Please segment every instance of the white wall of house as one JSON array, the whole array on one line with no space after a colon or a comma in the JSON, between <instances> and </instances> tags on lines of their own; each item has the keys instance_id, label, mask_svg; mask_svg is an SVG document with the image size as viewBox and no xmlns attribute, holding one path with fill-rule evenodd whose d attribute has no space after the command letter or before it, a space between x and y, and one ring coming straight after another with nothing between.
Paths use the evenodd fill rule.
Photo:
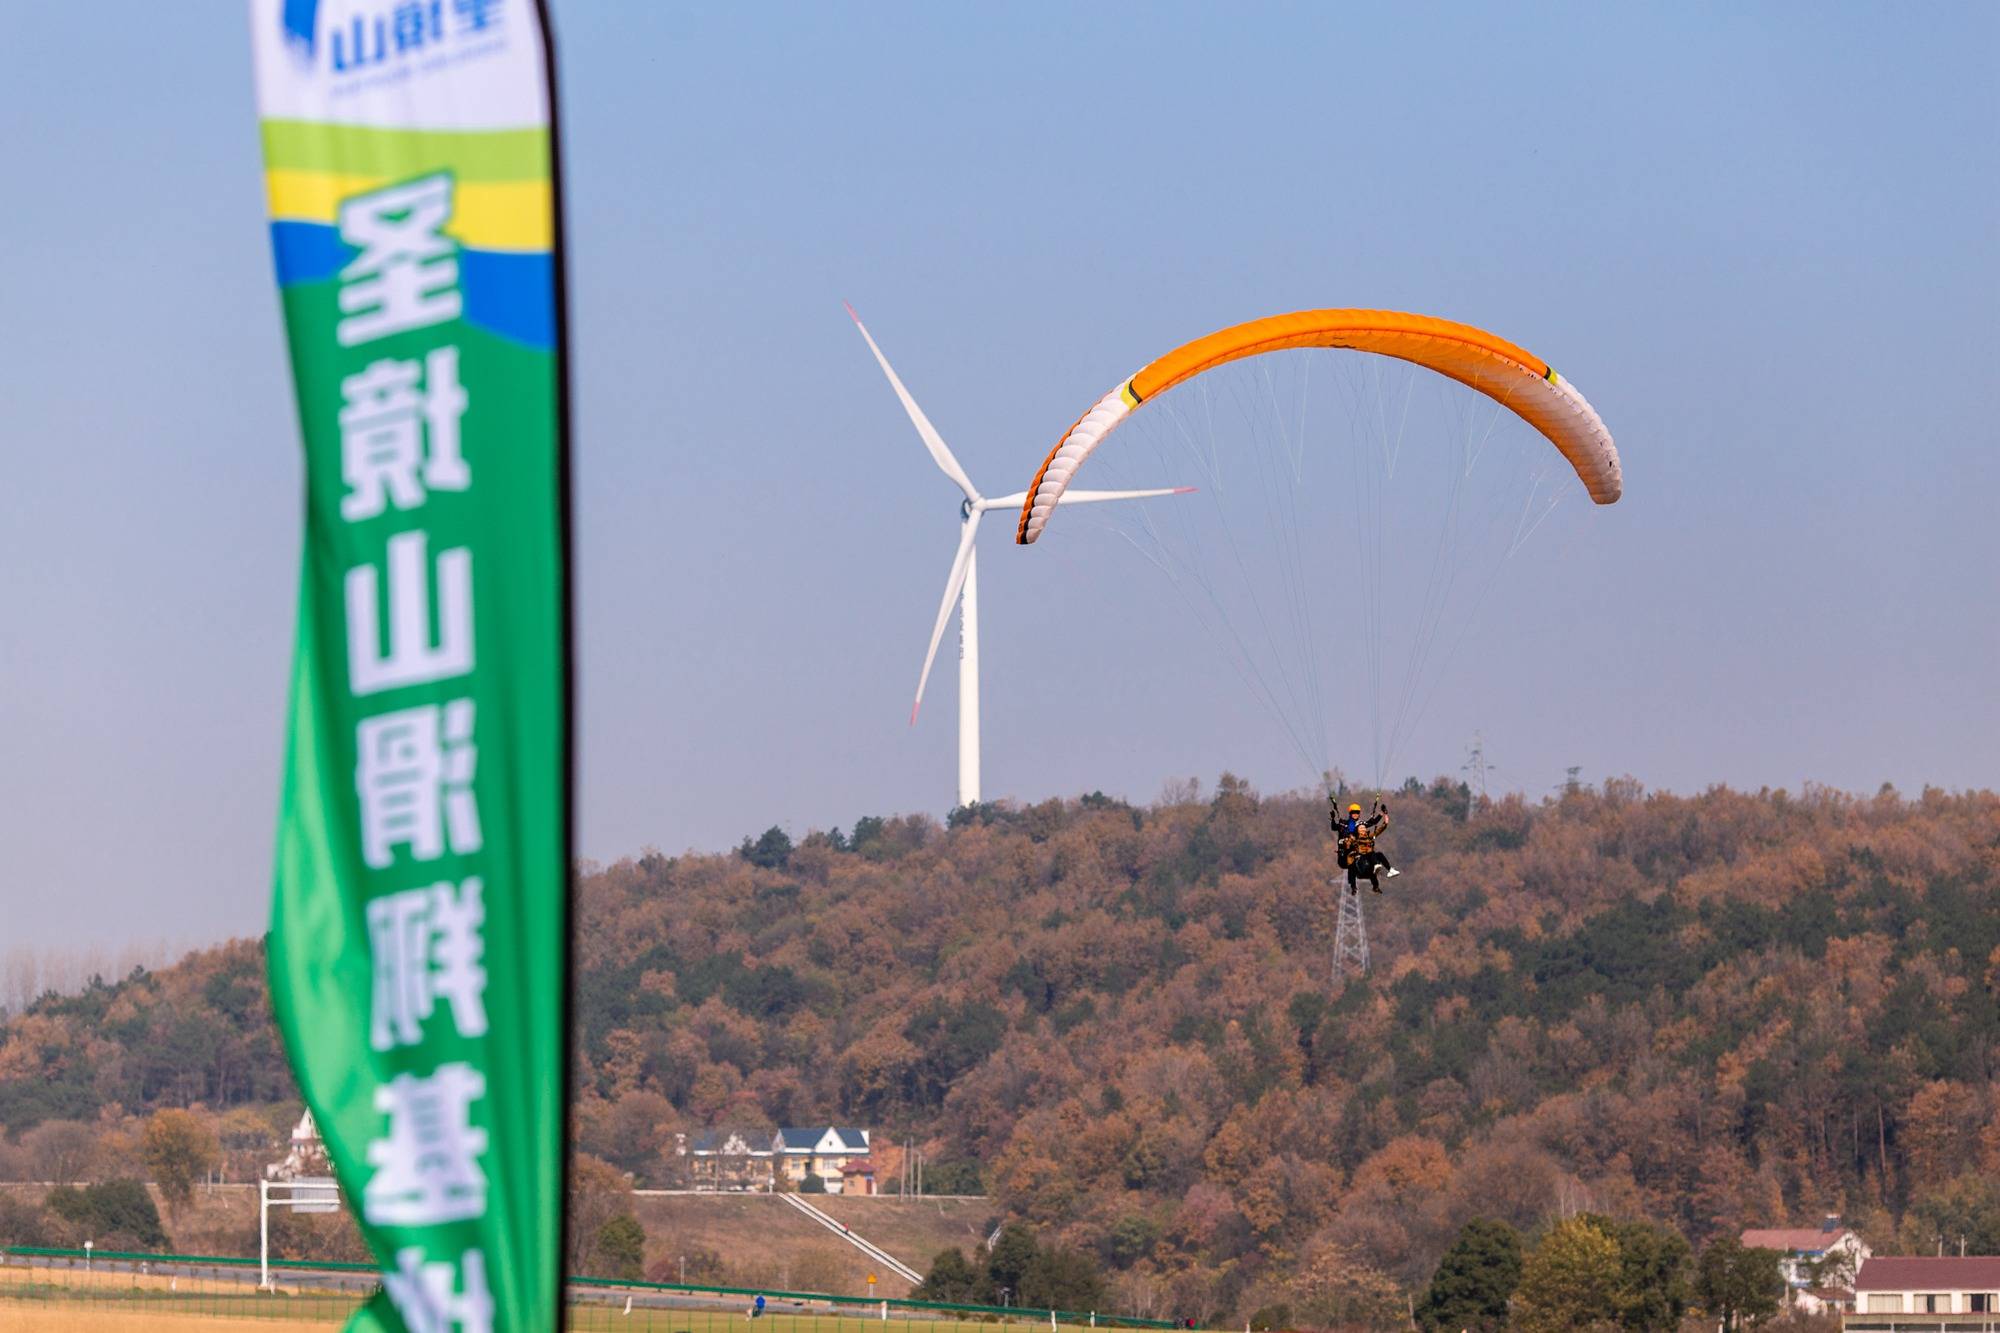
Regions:
<instances>
[{"instance_id":1,"label":"white wall of house","mask_svg":"<svg viewBox=\"0 0 2000 1333\"><path fill-rule=\"evenodd\" d=\"M1888 1291L1865 1290L1857 1293L1857 1308L1864 1313L1911 1314L2000 1313L2000 1292L1953 1290L1914 1291L1910 1290Z\"/></svg>"}]
</instances>

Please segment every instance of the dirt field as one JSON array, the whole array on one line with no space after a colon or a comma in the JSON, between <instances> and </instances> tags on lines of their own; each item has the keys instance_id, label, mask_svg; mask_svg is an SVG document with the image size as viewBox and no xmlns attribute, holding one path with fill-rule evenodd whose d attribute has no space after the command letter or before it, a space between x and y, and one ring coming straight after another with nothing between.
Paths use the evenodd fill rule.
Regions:
<instances>
[{"instance_id":1,"label":"dirt field","mask_svg":"<svg viewBox=\"0 0 2000 1333\"><path fill-rule=\"evenodd\" d=\"M811 1198L813 1205L923 1273L938 1251L953 1244L970 1254L975 1246L981 1245L994 1224L996 1210L990 1199L902 1199L832 1196Z\"/></svg>"},{"instance_id":2,"label":"dirt field","mask_svg":"<svg viewBox=\"0 0 2000 1333\"><path fill-rule=\"evenodd\" d=\"M678 1281L677 1259L694 1249L716 1252L736 1279L725 1284L818 1290L844 1295L908 1296L910 1286L780 1200L769 1195L646 1195L638 1199L638 1216L648 1236L645 1257L647 1275L655 1280ZM991 1225L992 1205L985 1200L810 1197L814 1206L922 1273L939 1250L955 1245L970 1253ZM879 1279L872 1292L865 1280L872 1270Z\"/></svg>"},{"instance_id":3,"label":"dirt field","mask_svg":"<svg viewBox=\"0 0 2000 1333\"><path fill-rule=\"evenodd\" d=\"M183 1306L162 1293L129 1291L120 1296L107 1292L16 1302L0 1286L0 1333L40 1333L44 1330L77 1330L81 1333L133 1333L160 1328L198 1333L208 1330L333 1330L343 1326L345 1314L329 1316L323 1307L298 1306L275 1319L262 1314L275 1303L284 1308L284 1298L241 1292L190 1297ZM564 1327L575 1333L995 1333L996 1325L891 1319L887 1322L850 1315L771 1315L752 1321L745 1313L637 1308L627 1313L619 1303L573 1307ZM1088 1333L1084 1330L1065 1329L1065 1333Z\"/></svg>"},{"instance_id":4,"label":"dirt field","mask_svg":"<svg viewBox=\"0 0 2000 1333\"><path fill-rule=\"evenodd\" d=\"M142 1333L164 1327L189 1333L204 1333L208 1330L239 1330L250 1333L260 1330L340 1329L345 1321L305 1322L189 1314L164 1316L158 1311L118 1312L107 1310L67 1310L8 1305L0 1300L0 1333Z\"/></svg>"},{"instance_id":5,"label":"dirt field","mask_svg":"<svg viewBox=\"0 0 2000 1333\"><path fill-rule=\"evenodd\" d=\"M342 1328L345 1320L267 1319L247 1315L225 1316L195 1312L170 1312L154 1309L125 1312L102 1309L67 1310L10 1305L0 1299L0 1333L140 1333L163 1328L180 1333L255 1333L259 1330L329 1330ZM657 1311L636 1310L629 1316L614 1308L573 1310L565 1328L580 1333L704 1333L704 1325L697 1322L691 1330L686 1316ZM755 1324L758 1333L881 1333L913 1333L910 1325L883 1324L855 1319L817 1321L772 1319ZM915 1333L992 1333L993 1325L925 1324ZM752 1333L752 1322L740 1316L731 1318L734 1333ZM721 1333L722 1324L707 1326L707 1333Z\"/></svg>"}]
</instances>

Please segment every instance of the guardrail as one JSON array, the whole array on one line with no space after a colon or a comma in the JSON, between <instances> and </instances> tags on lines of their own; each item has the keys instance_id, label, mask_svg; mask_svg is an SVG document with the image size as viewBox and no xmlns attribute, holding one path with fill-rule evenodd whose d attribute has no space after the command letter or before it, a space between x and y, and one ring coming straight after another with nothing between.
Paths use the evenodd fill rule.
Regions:
<instances>
[{"instance_id":1,"label":"guardrail","mask_svg":"<svg viewBox=\"0 0 2000 1333\"><path fill-rule=\"evenodd\" d=\"M798 1307L801 1318L821 1309L836 1320L835 1333L853 1333L856 1317L887 1323L892 1313L908 1321L1004 1323L1017 1321L1052 1327L1167 1329L1179 1327L1174 1322L1096 1312L928 1301L909 1298L860 1297L776 1289L651 1282L572 1275L566 1281L571 1302L583 1297L595 1306L623 1295L631 1302L651 1302L661 1314L669 1301L675 1305L672 1333L694 1333L702 1321L693 1317L702 1303L729 1310L728 1319L741 1320L744 1304L760 1297ZM0 1247L0 1275L11 1265L56 1268L71 1275L82 1272L170 1281L180 1276L210 1280L247 1300L268 1294L256 1291L260 1262L256 1258L18 1246ZM377 1265L350 1262L271 1259L269 1269L304 1287L316 1276L334 1280L351 1294L358 1276L371 1283L381 1275ZM0 1282L0 1301L8 1297L8 1287ZM359 1302L360 1293L340 1298ZM220 1299L216 1291L207 1291L207 1298Z\"/></svg>"}]
</instances>

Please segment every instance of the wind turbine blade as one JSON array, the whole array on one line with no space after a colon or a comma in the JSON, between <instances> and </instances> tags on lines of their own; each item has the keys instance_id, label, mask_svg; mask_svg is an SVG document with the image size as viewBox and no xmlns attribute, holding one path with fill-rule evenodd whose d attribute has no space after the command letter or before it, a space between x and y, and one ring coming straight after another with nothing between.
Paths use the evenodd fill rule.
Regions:
<instances>
[{"instance_id":1,"label":"wind turbine blade","mask_svg":"<svg viewBox=\"0 0 2000 1333\"><path fill-rule=\"evenodd\" d=\"M1061 504L1075 504L1146 498L1193 493L1196 487L1173 487L1171 488L1112 491L1080 490L1066 490L1056 503ZM1027 497L1023 494L1022 501Z\"/></svg>"},{"instance_id":2,"label":"wind turbine blade","mask_svg":"<svg viewBox=\"0 0 2000 1333\"><path fill-rule=\"evenodd\" d=\"M915 724L928 678L944 631L963 588L973 549L979 519L976 513L963 521L961 538L954 558L922 668L910 719L911 725Z\"/></svg>"},{"instance_id":3,"label":"wind turbine blade","mask_svg":"<svg viewBox=\"0 0 2000 1333\"><path fill-rule=\"evenodd\" d=\"M962 491L968 499L977 502L980 497L975 487L940 435L909 392L850 304L843 303L852 318L937 465Z\"/></svg>"},{"instance_id":4,"label":"wind turbine blade","mask_svg":"<svg viewBox=\"0 0 2000 1333\"><path fill-rule=\"evenodd\" d=\"M1189 486L1168 488L1125 491L1066 491L1058 503L1087 503L1101 501L1146 498L1192 493L1197 489ZM996 509L1017 509L1027 498L1027 492L1021 491L1005 496L977 501L975 507L982 511Z\"/></svg>"}]
</instances>

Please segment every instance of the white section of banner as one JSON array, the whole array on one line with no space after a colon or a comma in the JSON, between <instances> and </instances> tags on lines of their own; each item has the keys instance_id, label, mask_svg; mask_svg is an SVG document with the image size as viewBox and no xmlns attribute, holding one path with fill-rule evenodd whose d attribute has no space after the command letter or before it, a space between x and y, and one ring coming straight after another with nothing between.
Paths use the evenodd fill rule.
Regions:
<instances>
[{"instance_id":1,"label":"white section of banner","mask_svg":"<svg viewBox=\"0 0 2000 1333\"><path fill-rule=\"evenodd\" d=\"M250 0L259 114L263 119L298 119L349 125L446 130L521 128L548 124L540 24L532 0Z\"/></svg>"}]
</instances>

